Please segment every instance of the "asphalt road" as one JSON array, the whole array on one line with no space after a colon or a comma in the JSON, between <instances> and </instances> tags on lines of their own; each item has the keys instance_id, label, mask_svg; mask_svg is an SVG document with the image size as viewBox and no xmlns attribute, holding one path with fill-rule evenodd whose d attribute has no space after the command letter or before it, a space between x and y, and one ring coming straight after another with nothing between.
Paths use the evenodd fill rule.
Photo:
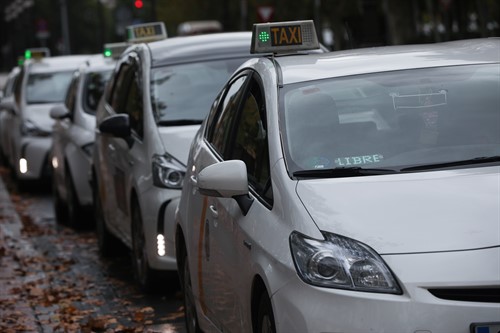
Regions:
<instances>
[{"instance_id":1,"label":"asphalt road","mask_svg":"<svg viewBox=\"0 0 500 333\"><path fill-rule=\"evenodd\" d=\"M185 332L181 292L177 287L170 293L143 294L133 282L131 261L127 251L110 259L99 257L94 230L78 231L56 224L50 187L42 184L18 191L9 171L4 166L0 168L0 332L159 332L170 333Z\"/></svg>"}]
</instances>

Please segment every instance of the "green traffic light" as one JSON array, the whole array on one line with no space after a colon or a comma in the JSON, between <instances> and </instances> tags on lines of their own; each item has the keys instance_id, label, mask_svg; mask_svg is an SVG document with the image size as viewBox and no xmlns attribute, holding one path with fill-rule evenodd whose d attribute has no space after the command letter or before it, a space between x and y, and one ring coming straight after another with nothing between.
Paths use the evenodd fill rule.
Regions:
<instances>
[{"instance_id":1,"label":"green traffic light","mask_svg":"<svg viewBox=\"0 0 500 333\"><path fill-rule=\"evenodd\" d=\"M265 31L261 31L263 32L260 32L258 37L261 42L265 42L269 41L270 37L269 33Z\"/></svg>"}]
</instances>

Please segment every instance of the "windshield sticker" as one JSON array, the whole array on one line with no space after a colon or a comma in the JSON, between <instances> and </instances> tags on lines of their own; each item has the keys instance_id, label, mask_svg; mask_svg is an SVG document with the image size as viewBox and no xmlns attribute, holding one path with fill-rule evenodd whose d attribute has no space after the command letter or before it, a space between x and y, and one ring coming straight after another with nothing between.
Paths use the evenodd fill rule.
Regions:
<instances>
[{"instance_id":1,"label":"windshield sticker","mask_svg":"<svg viewBox=\"0 0 500 333\"><path fill-rule=\"evenodd\" d=\"M402 109L417 109L434 107L438 106L447 105L447 93L445 90L441 90L437 92L430 92L415 94L405 95L401 95L397 92L389 93L393 100L393 106L395 110Z\"/></svg>"},{"instance_id":2,"label":"windshield sticker","mask_svg":"<svg viewBox=\"0 0 500 333\"><path fill-rule=\"evenodd\" d=\"M335 159L335 165L340 167L347 166L365 165L368 164L377 163L383 160L383 155L379 154L376 154L372 155L353 156L349 157L342 157Z\"/></svg>"},{"instance_id":3,"label":"windshield sticker","mask_svg":"<svg viewBox=\"0 0 500 333\"><path fill-rule=\"evenodd\" d=\"M322 157L311 157L305 161L306 167L312 169L323 169L331 167L331 162L328 158Z\"/></svg>"}]
</instances>

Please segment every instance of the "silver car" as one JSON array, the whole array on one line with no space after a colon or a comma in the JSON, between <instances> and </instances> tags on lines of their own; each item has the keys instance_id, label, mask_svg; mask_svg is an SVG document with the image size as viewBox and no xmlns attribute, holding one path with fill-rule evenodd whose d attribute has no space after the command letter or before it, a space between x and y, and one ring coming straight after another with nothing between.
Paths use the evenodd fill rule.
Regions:
<instances>
[{"instance_id":1,"label":"silver car","mask_svg":"<svg viewBox=\"0 0 500 333\"><path fill-rule=\"evenodd\" d=\"M87 60L74 73L66 95L65 102L52 108L50 115L55 121L52 133L52 144L50 156L50 161L52 168L52 185L57 222L76 227L92 225L93 219L89 219L85 213L89 212L92 206L92 192L89 180L89 176L95 132L95 113L107 82L115 65L115 59L101 55L95 55Z\"/></svg>"}]
</instances>

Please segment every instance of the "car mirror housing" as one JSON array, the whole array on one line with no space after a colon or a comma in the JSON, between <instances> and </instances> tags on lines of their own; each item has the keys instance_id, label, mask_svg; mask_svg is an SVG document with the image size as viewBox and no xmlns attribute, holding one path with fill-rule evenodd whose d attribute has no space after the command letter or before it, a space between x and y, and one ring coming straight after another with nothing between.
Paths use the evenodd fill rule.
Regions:
<instances>
[{"instance_id":1,"label":"car mirror housing","mask_svg":"<svg viewBox=\"0 0 500 333\"><path fill-rule=\"evenodd\" d=\"M242 160L229 160L213 164L203 169L198 175L197 185L200 193L204 195L217 197L234 198L242 211L243 215L247 214L252 204L253 200L249 195L248 185L248 181L246 165Z\"/></svg>"},{"instance_id":2,"label":"car mirror housing","mask_svg":"<svg viewBox=\"0 0 500 333\"><path fill-rule=\"evenodd\" d=\"M99 126L100 133L108 134L117 137L126 139L130 137L131 131L129 115L125 114L117 114L110 116L102 121Z\"/></svg>"},{"instance_id":3,"label":"car mirror housing","mask_svg":"<svg viewBox=\"0 0 500 333\"><path fill-rule=\"evenodd\" d=\"M56 120L61 120L70 116L68 109L63 105L55 105L50 111L50 117Z\"/></svg>"},{"instance_id":4,"label":"car mirror housing","mask_svg":"<svg viewBox=\"0 0 500 333\"><path fill-rule=\"evenodd\" d=\"M9 98L10 99L5 99L0 102L0 109L1 111L5 110L13 114L16 114L17 112L17 108L15 102Z\"/></svg>"},{"instance_id":5,"label":"car mirror housing","mask_svg":"<svg viewBox=\"0 0 500 333\"><path fill-rule=\"evenodd\" d=\"M206 195L211 196L231 198L235 196L248 194L248 186L247 171L245 163L240 160L231 160L213 164L203 169L198 175L198 185L200 193Z\"/></svg>"}]
</instances>

